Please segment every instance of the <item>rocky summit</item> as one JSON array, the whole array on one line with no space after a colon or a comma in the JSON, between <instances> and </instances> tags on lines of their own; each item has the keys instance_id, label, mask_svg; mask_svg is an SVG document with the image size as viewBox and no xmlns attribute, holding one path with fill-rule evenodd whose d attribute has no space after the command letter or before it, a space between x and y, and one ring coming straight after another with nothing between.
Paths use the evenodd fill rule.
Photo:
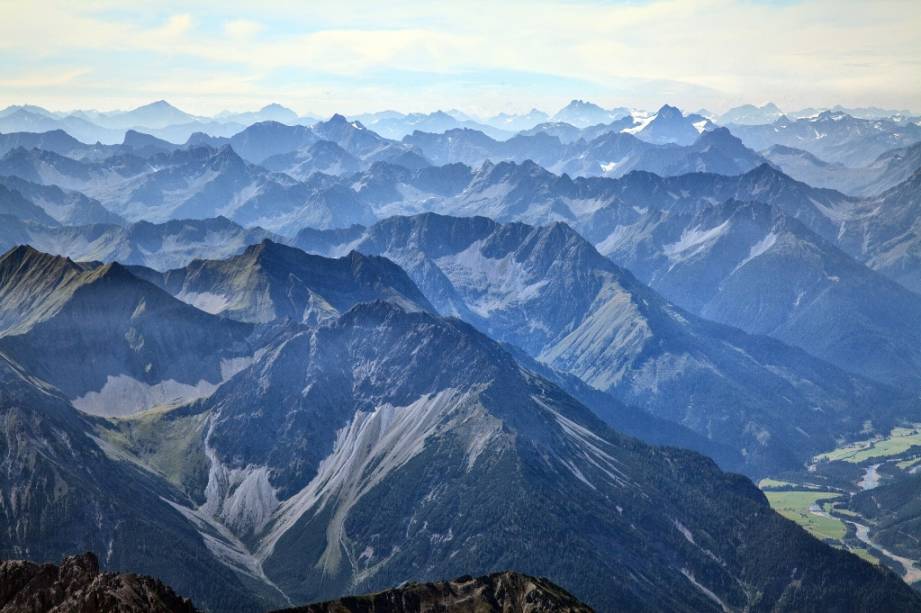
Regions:
<instances>
[{"instance_id":1,"label":"rocky summit","mask_svg":"<svg viewBox=\"0 0 921 613\"><path fill-rule=\"evenodd\" d=\"M561 588L547 580L511 572L503 572L475 578L467 576L448 581L425 583L411 583L389 590L373 594L349 597L280 611L275 613L419 613L440 611L454 613L543 613L552 611L559 613L589 613L593 610Z\"/></svg>"},{"instance_id":2,"label":"rocky summit","mask_svg":"<svg viewBox=\"0 0 921 613\"><path fill-rule=\"evenodd\" d=\"M0 561L0 613L196 613L196 609L188 599L178 596L171 588L154 578L127 573L100 572L98 560L92 553L66 557L60 565L35 563L19 560Z\"/></svg>"}]
</instances>

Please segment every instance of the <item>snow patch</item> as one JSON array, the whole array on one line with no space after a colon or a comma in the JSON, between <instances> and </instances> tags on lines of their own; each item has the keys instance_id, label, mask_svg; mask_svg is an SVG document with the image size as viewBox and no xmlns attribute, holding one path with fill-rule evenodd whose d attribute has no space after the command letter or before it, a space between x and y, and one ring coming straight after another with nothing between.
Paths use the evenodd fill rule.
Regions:
<instances>
[{"instance_id":1,"label":"snow patch","mask_svg":"<svg viewBox=\"0 0 921 613\"><path fill-rule=\"evenodd\" d=\"M622 133L635 134L639 133L657 117L657 114L649 114L642 112L633 112L631 115L635 123L632 127L621 130Z\"/></svg>"},{"instance_id":2,"label":"snow patch","mask_svg":"<svg viewBox=\"0 0 921 613\"><path fill-rule=\"evenodd\" d=\"M600 163L601 170L605 173L609 173L617 168L620 162L608 162L606 163Z\"/></svg>"}]
</instances>

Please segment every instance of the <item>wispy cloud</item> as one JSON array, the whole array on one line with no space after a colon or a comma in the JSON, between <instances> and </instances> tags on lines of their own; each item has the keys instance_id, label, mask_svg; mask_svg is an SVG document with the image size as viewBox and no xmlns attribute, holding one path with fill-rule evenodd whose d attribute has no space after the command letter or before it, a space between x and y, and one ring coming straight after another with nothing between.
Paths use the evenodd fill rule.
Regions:
<instances>
[{"instance_id":1,"label":"wispy cloud","mask_svg":"<svg viewBox=\"0 0 921 613\"><path fill-rule=\"evenodd\" d=\"M0 48L9 60L0 59L0 82L21 79L22 66L40 76L54 69L92 66L93 78L59 83L58 100L92 100L101 107L114 95L125 102L158 86L170 88L198 112L278 99L311 112L399 106L421 109L449 106L495 110L560 104L570 97L593 96L601 103L652 106L668 101L692 108L772 99L786 107L836 103L872 103L921 108L921 80L917 79L917 58L921 56L921 14L912 0L764 2L745 0L661 0L641 2L522 0L439 3L397 0L385 4L367 1L251 3L243 0L143 3L129 11L119 2L100 0L90 3L38 0L28 3L0 3ZM25 82L0 96L10 102L49 100L48 84L36 85L32 100ZM389 86L381 75L400 74L400 82Z\"/></svg>"},{"instance_id":2,"label":"wispy cloud","mask_svg":"<svg viewBox=\"0 0 921 613\"><path fill-rule=\"evenodd\" d=\"M0 78L0 87L19 90L29 90L72 85L79 78L90 73L88 68L77 68L60 71L31 72L9 77Z\"/></svg>"},{"instance_id":3,"label":"wispy cloud","mask_svg":"<svg viewBox=\"0 0 921 613\"><path fill-rule=\"evenodd\" d=\"M235 19L224 22L224 32L229 38L236 39L247 39L256 35L265 29L264 25L256 21L244 19Z\"/></svg>"}]
</instances>

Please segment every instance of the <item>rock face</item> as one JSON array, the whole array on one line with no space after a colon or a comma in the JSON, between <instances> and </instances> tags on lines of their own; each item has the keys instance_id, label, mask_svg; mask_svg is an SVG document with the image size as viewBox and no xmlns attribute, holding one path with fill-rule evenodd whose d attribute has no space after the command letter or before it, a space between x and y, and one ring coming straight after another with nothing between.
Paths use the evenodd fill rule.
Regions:
<instances>
[{"instance_id":1,"label":"rock face","mask_svg":"<svg viewBox=\"0 0 921 613\"><path fill-rule=\"evenodd\" d=\"M160 581L149 577L132 574L101 573L96 556L90 553L65 558L61 565L40 564L20 560L0 561L0 613L36 613L40 612L67 613L195 613L196 609L189 600L179 596Z\"/></svg>"},{"instance_id":2,"label":"rock face","mask_svg":"<svg viewBox=\"0 0 921 613\"><path fill-rule=\"evenodd\" d=\"M513 572L502 572L476 578L466 576L453 580L428 583L413 583L393 589L369 595L349 597L287 610L283 613L420 613L426 611L442 611L459 613L492 611L506 613L534 613L552 611L560 613L590 613L593 609L581 603L566 591L543 578L536 578Z\"/></svg>"}]
</instances>

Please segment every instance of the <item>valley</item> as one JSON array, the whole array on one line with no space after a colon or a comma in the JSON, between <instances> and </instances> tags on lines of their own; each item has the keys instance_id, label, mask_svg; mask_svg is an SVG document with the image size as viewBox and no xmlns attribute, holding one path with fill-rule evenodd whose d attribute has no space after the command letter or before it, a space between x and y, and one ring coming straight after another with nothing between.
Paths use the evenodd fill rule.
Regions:
<instances>
[{"instance_id":1,"label":"valley","mask_svg":"<svg viewBox=\"0 0 921 613\"><path fill-rule=\"evenodd\" d=\"M889 433L847 443L832 450L817 454L805 471L784 473L783 480L766 478L758 482L772 507L785 517L795 522L819 539L852 552L871 562L887 564L902 575L903 579L912 585L921 581L921 556L911 557L915 552L893 550L893 544L880 538L888 528L886 520L877 515L864 516L861 512L865 507L864 499L873 500L873 491L879 488L899 488L902 481L914 479L916 465L921 459L921 423L892 428Z\"/></svg>"}]
</instances>

